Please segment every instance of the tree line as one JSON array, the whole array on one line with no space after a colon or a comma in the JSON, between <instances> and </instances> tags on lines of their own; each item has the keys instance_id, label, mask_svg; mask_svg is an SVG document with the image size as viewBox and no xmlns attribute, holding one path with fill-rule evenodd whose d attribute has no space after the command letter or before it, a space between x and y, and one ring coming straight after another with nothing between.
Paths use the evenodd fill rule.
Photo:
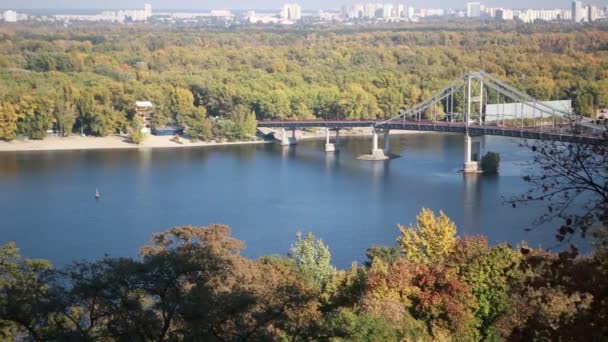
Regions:
<instances>
[{"instance_id":1,"label":"tree line","mask_svg":"<svg viewBox=\"0 0 608 342\"><path fill-rule=\"evenodd\" d=\"M22 258L13 242L0 247L0 332L4 340L29 339L36 341L265 341L509 341L532 340L602 340L608 333L607 236L601 234L594 254L578 258L571 252L556 254L522 245L515 249L505 244L490 246L484 236L457 236L457 227L445 214L423 209L412 227L401 226L395 247L372 246L367 252L368 262L340 271L332 265L329 247L311 234L299 235L287 256L275 255L252 260L239 255L244 243L232 237L228 226L177 227L155 235L150 244L140 249L140 258L106 258L92 262L77 262L56 270L48 261Z\"/></svg>"},{"instance_id":2,"label":"tree line","mask_svg":"<svg viewBox=\"0 0 608 342\"><path fill-rule=\"evenodd\" d=\"M241 139L256 132L252 128L254 119L374 119L394 116L400 108L409 108L469 70L482 69L499 77L539 99L572 99L575 111L591 117L597 108L608 107L608 33L600 27L585 27L575 30L561 31L541 26L526 30L489 26L474 30L459 28L436 30L423 27L406 29L388 28L373 30L243 30L207 32L191 28L160 28L152 26L106 26L76 27L0 26L0 139L9 140L21 137L41 139L50 128L63 135L81 131L89 135L104 136L128 131L132 124L134 101L150 100L157 106L153 119L153 126L175 125L184 128L196 139Z\"/></svg>"}]
</instances>

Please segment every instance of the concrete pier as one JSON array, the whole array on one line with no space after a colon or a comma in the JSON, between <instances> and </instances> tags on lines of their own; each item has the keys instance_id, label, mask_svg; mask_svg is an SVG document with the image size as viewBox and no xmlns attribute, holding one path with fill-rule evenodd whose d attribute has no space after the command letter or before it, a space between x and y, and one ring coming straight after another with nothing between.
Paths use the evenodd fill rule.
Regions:
<instances>
[{"instance_id":1,"label":"concrete pier","mask_svg":"<svg viewBox=\"0 0 608 342\"><path fill-rule=\"evenodd\" d=\"M288 137L286 132L285 128L282 128L281 131L281 139L279 140L279 144L282 146L286 146L295 145L297 142L295 134L295 129L292 130L292 137Z\"/></svg>"},{"instance_id":2,"label":"concrete pier","mask_svg":"<svg viewBox=\"0 0 608 342\"><path fill-rule=\"evenodd\" d=\"M326 127L326 138L325 151L329 153L336 152L338 151L339 129L336 130L336 139L334 143L330 143L330 129Z\"/></svg>"},{"instance_id":3,"label":"concrete pier","mask_svg":"<svg viewBox=\"0 0 608 342\"><path fill-rule=\"evenodd\" d=\"M482 151L482 136L476 136L472 137L468 134L465 134L464 149L464 157L463 172L468 173L478 173L482 172L480 164Z\"/></svg>"},{"instance_id":4,"label":"concrete pier","mask_svg":"<svg viewBox=\"0 0 608 342\"><path fill-rule=\"evenodd\" d=\"M378 133L376 129L372 126L372 146L370 154L360 156L358 159L365 160L376 161L380 161L390 159L385 153L385 149L378 149ZM385 135L385 146L386 148L386 143L388 136L388 130L386 130Z\"/></svg>"}]
</instances>

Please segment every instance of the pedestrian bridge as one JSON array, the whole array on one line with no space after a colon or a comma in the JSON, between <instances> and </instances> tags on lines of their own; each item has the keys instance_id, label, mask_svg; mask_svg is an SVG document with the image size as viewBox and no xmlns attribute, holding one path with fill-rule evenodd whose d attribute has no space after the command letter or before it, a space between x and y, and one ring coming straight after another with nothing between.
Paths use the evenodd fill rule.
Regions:
<instances>
[{"instance_id":1,"label":"pedestrian bridge","mask_svg":"<svg viewBox=\"0 0 608 342\"><path fill-rule=\"evenodd\" d=\"M295 130L306 128L327 128L326 143L326 151L336 152L340 129L362 127L372 127L372 146L370 155L363 159L384 160L390 148L388 136L391 130L402 130L459 133L465 136L464 172L478 172L481 153L481 136L489 135L586 144L608 144L605 127L592 124L573 113L569 101L539 101L485 72L469 72L422 102L408 109L402 109L393 117L385 121L369 120L346 120L258 121L258 127L281 129L282 133L280 143L284 145L295 144ZM385 134L384 149L378 149L378 133ZM336 131L335 143L330 142L330 130ZM293 132L291 138L285 133L286 129Z\"/></svg>"}]
</instances>

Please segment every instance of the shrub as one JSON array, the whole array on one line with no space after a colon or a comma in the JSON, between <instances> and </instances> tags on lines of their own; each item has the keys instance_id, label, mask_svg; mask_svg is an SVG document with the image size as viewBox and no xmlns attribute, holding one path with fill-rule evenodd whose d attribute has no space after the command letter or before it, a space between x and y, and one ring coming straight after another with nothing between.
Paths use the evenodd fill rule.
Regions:
<instances>
[{"instance_id":1,"label":"shrub","mask_svg":"<svg viewBox=\"0 0 608 342\"><path fill-rule=\"evenodd\" d=\"M500 162L500 156L498 153L492 152L488 152L482 157L481 162L481 167L483 171L483 172L487 173L494 174L498 173Z\"/></svg>"},{"instance_id":2,"label":"shrub","mask_svg":"<svg viewBox=\"0 0 608 342\"><path fill-rule=\"evenodd\" d=\"M139 130L132 130L129 136L132 143L139 145L140 144L145 140L145 134L143 133Z\"/></svg>"}]
</instances>

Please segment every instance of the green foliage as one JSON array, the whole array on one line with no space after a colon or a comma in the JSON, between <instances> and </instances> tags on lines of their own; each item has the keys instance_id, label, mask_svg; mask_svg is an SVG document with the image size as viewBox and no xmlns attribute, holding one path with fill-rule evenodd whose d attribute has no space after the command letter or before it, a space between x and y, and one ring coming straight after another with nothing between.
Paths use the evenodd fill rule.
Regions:
<instances>
[{"instance_id":1,"label":"green foliage","mask_svg":"<svg viewBox=\"0 0 608 342\"><path fill-rule=\"evenodd\" d=\"M332 336L336 336L335 341L355 341L359 342L368 341L397 341L402 340L405 336L396 328L392 326L382 318L368 314L355 312L349 309L343 309L332 315L328 319L324 328L327 332L326 334ZM424 329L421 329L420 333L424 333Z\"/></svg>"},{"instance_id":2,"label":"green foliage","mask_svg":"<svg viewBox=\"0 0 608 342\"><path fill-rule=\"evenodd\" d=\"M137 115L132 118L131 123L129 137L132 143L139 145L145 140L146 136L142 131L143 125L139 117Z\"/></svg>"},{"instance_id":3,"label":"green foliage","mask_svg":"<svg viewBox=\"0 0 608 342\"><path fill-rule=\"evenodd\" d=\"M377 258L386 264L390 264L398 260L402 255L401 250L397 247L391 247L372 245L372 247L368 248L366 254L368 261L366 262L366 266L371 266L373 260Z\"/></svg>"},{"instance_id":4,"label":"green foliage","mask_svg":"<svg viewBox=\"0 0 608 342\"><path fill-rule=\"evenodd\" d=\"M48 261L36 259L23 259L14 243L8 243L0 248L0 334L7 336L13 335L16 330L27 331L30 336L36 340L50 339L48 337L55 337L68 325L66 319L57 314L62 307L61 301L54 289L56 274Z\"/></svg>"},{"instance_id":5,"label":"green foliage","mask_svg":"<svg viewBox=\"0 0 608 342\"><path fill-rule=\"evenodd\" d=\"M296 236L297 240L291 247L289 256L293 259L303 274L310 278L313 283L322 289L324 288L335 272L335 269L331 263L331 254L328 247L319 239L317 240L312 233L308 233L304 238L299 231Z\"/></svg>"},{"instance_id":6,"label":"green foliage","mask_svg":"<svg viewBox=\"0 0 608 342\"><path fill-rule=\"evenodd\" d=\"M257 121L254 112L249 108L243 105L237 105L233 110L230 116L232 121L235 123L238 131L238 137L243 138L255 136L257 129Z\"/></svg>"},{"instance_id":7,"label":"green foliage","mask_svg":"<svg viewBox=\"0 0 608 342\"><path fill-rule=\"evenodd\" d=\"M355 307L356 303L360 300L364 289L366 278L366 270L353 263L349 270L335 272L331 278L327 283L321 297L322 309L327 312L342 307Z\"/></svg>"},{"instance_id":8,"label":"green foliage","mask_svg":"<svg viewBox=\"0 0 608 342\"><path fill-rule=\"evenodd\" d=\"M523 275L519 269L521 255L512 250L509 246L503 244L490 248L486 239L482 237L468 237L459 240L455 251L451 259L459 269L460 274L465 282L471 287L473 295L477 298L477 307L475 311L475 316L481 323L481 334L488 340L492 340L496 322L509 308L510 297L513 285L519 283L522 279Z\"/></svg>"},{"instance_id":9,"label":"green foliage","mask_svg":"<svg viewBox=\"0 0 608 342\"><path fill-rule=\"evenodd\" d=\"M3 29L0 44L0 102L14 107L19 114L15 128L15 116L3 113L14 110L2 109L0 116L0 139L12 139L18 134L40 138L54 123L65 135L75 128L94 135L114 134L126 130L134 101L148 99L158 107L152 118L153 128L176 124L192 130L199 139L242 139L253 134L251 111L259 119L375 119L394 115L402 108L409 108L467 70L481 68L479 54L493 55L498 45L504 52L499 57L482 61L484 69L543 100L571 98L576 112L591 116L597 108L608 106L605 54L601 42L608 40L605 30L592 26L566 31L546 26L513 26L487 24L473 37L458 24L416 26L403 30L393 27L374 29L323 30L311 32L287 29L271 31L248 29L244 31L205 32L161 30L156 27L136 27L97 26L73 28L30 26ZM232 121L237 127L235 134L229 124L217 130L219 137L209 135L209 124L201 120L203 107L210 117ZM49 101L47 108L36 114L30 104L19 104L28 95L37 103ZM442 120L445 103L439 102L435 110L422 113L428 118ZM454 109L462 113L465 106L463 92L454 97ZM72 128L73 113L78 119Z\"/></svg>"},{"instance_id":10,"label":"green foliage","mask_svg":"<svg viewBox=\"0 0 608 342\"><path fill-rule=\"evenodd\" d=\"M240 135L240 130L236 123L231 120L217 120L213 122L213 127L212 132L214 137L220 139L224 139L230 141L235 141L239 139Z\"/></svg>"},{"instance_id":11,"label":"green foliage","mask_svg":"<svg viewBox=\"0 0 608 342\"><path fill-rule=\"evenodd\" d=\"M187 129L187 133L193 138L205 141L211 139L213 136L213 125L206 115L204 108L199 108L194 111L192 115L188 117L186 125Z\"/></svg>"},{"instance_id":12,"label":"green foliage","mask_svg":"<svg viewBox=\"0 0 608 342\"><path fill-rule=\"evenodd\" d=\"M481 167L484 173L487 173L494 174L498 173L500 165L500 156L498 153L492 152L488 152L482 157L481 162Z\"/></svg>"}]
</instances>

